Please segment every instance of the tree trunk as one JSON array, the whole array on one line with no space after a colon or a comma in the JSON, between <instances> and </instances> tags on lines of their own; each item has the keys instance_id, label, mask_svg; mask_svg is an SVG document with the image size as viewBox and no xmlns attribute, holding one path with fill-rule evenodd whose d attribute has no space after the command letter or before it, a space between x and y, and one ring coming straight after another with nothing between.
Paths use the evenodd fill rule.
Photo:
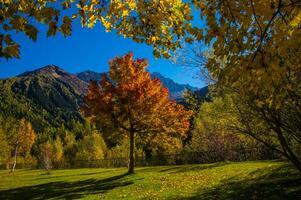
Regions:
<instances>
[{"instance_id":1,"label":"tree trunk","mask_svg":"<svg viewBox=\"0 0 301 200\"><path fill-rule=\"evenodd\" d=\"M14 172L15 170L17 159L17 154L18 152L17 151L18 147L16 146L14 154L14 162L13 166L11 170L11 172Z\"/></svg>"},{"instance_id":2,"label":"tree trunk","mask_svg":"<svg viewBox=\"0 0 301 200\"><path fill-rule=\"evenodd\" d=\"M130 145L129 150L129 161L128 170L128 174L133 174L134 172L134 131L130 131L129 136L129 141Z\"/></svg>"},{"instance_id":3,"label":"tree trunk","mask_svg":"<svg viewBox=\"0 0 301 200\"><path fill-rule=\"evenodd\" d=\"M290 147L282 133L281 129L279 128L277 128L277 132L278 140L279 140L281 145L283 149L283 150L287 156L286 156L301 173L301 163L297 156L295 155L293 151Z\"/></svg>"}]
</instances>

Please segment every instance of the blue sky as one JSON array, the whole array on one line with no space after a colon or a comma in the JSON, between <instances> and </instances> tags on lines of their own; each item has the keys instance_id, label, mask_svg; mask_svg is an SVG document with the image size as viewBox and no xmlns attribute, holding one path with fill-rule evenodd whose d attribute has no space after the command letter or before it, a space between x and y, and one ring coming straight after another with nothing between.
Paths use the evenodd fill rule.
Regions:
<instances>
[{"instance_id":1,"label":"blue sky","mask_svg":"<svg viewBox=\"0 0 301 200\"><path fill-rule=\"evenodd\" d=\"M103 27L98 23L93 29L82 28L79 23L74 23L72 35L66 38L59 34L57 36L48 38L46 36L46 26L40 26L40 32L36 42L31 41L25 36L22 33L13 35L13 37L21 46L21 59L0 60L0 78L4 78L11 77L26 71L32 70L51 64L57 65L69 72L75 73L87 70L92 70L98 72L108 71L108 61L116 56L120 56L129 52L133 52L135 57L144 58L148 59L149 63L149 70L152 72L158 72L165 76L170 78L179 83L189 84L196 87L200 87L204 86L201 80L197 78L198 73L197 69L186 68L173 64L172 62L165 59L155 59L152 54L152 47L148 46L145 44L138 44L130 39L126 39L112 32L109 33L105 32Z\"/></svg>"}]
</instances>

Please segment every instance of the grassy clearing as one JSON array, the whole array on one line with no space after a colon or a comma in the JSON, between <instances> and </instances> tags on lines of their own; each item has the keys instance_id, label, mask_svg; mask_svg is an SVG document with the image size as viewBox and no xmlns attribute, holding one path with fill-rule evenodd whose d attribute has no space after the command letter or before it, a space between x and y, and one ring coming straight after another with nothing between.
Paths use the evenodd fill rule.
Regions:
<instances>
[{"instance_id":1,"label":"grassy clearing","mask_svg":"<svg viewBox=\"0 0 301 200\"><path fill-rule=\"evenodd\" d=\"M126 168L108 169L84 169L62 170L53 170L50 175L46 175L44 171L40 170L17 170L15 174L10 174L9 171L0 171L0 199L94 199L203 199L207 200L216 199L239 199L243 200L250 199L301 199L301 175L286 163L266 161L266 162L221 163L197 165L173 166L149 167L137 168L135 175L126 175Z\"/></svg>"}]
</instances>

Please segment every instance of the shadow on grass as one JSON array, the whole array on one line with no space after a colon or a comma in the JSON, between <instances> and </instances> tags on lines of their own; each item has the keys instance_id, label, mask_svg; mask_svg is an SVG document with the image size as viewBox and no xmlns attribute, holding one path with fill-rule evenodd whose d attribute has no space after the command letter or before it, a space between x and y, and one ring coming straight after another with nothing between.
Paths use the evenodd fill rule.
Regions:
<instances>
[{"instance_id":1,"label":"shadow on grass","mask_svg":"<svg viewBox=\"0 0 301 200\"><path fill-rule=\"evenodd\" d=\"M259 169L249 174L248 173L248 178L238 177L233 177L222 181L217 185L207 188L201 188L195 193L189 197L174 197L170 199L188 199L217 200L231 199L240 200L271 200L269 199L278 200L296 200L301 199L301 174L288 165L285 165L277 168L265 168Z\"/></svg>"},{"instance_id":2,"label":"shadow on grass","mask_svg":"<svg viewBox=\"0 0 301 200\"><path fill-rule=\"evenodd\" d=\"M184 165L182 166L168 167L165 169L160 170L159 172L170 173L178 173L187 172L203 170L210 169L218 167L221 167L226 165L230 163L224 162L219 162L217 163L203 165L191 166Z\"/></svg>"},{"instance_id":3,"label":"shadow on grass","mask_svg":"<svg viewBox=\"0 0 301 200\"><path fill-rule=\"evenodd\" d=\"M100 199L101 195L115 188L127 186L133 184L133 181L129 181L123 178L129 175L127 174L120 174L122 175L114 176L109 178L97 180L95 179L90 179L82 181L68 182L61 181L57 182L53 182L31 186L21 187L14 189L5 190L0 192L0 199L18 199L27 200L34 199L38 200L54 198L55 199L75 199L80 198L86 195L95 194L99 194Z\"/></svg>"},{"instance_id":4,"label":"shadow on grass","mask_svg":"<svg viewBox=\"0 0 301 200\"><path fill-rule=\"evenodd\" d=\"M59 175L52 176L52 171L50 171L50 174L46 172L41 173L44 177L35 178L35 180L39 180L48 179L46 180L53 179L62 178L73 177L84 176L95 175L100 174L109 173L115 170L103 170L98 172L84 173L76 174L75 172L75 174Z\"/></svg>"},{"instance_id":5,"label":"shadow on grass","mask_svg":"<svg viewBox=\"0 0 301 200\"><path fill-rule=\"evenodd\" d=\"M190 165L192 166L186 165L168 166L158 166L148 167L138 168L136 171L139 173L152 172L173 173L178 173L195 171L202 170L210 169L218 167L221 167L232 163L228 162L219 162L217 163L208 164L198 165Z\"/></svg>"}]
</instances>

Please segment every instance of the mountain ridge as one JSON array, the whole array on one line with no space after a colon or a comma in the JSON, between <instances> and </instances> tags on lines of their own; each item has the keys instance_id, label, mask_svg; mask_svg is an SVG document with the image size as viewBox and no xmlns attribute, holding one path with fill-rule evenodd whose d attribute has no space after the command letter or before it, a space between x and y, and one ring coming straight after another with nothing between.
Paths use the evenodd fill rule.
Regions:
<instances>
[{"instance_id":1,"label":"mountain ridge","mask_svg":"<svg viewBox=\"0 0 301 200\"><path fill-rule=\"evenodd\" d=\"M151 73L152 78L159 78L162 83L164 87L168 88L170 95L171 98L177 100L183 99L182 92L183 94L183 91L188 89L194 91L200 90L199 89L199 88L191 86L188 84L181 84L177 83L173 80L164 76L160 73L156 72L152 72L154 73ZM108 73L106 72L97 72L89 70L85 70L87 71L80 72L75 74L77 77L86 82L88 82L91 80L99 81L102 75Z\"/></svg>"}]
</instances>

